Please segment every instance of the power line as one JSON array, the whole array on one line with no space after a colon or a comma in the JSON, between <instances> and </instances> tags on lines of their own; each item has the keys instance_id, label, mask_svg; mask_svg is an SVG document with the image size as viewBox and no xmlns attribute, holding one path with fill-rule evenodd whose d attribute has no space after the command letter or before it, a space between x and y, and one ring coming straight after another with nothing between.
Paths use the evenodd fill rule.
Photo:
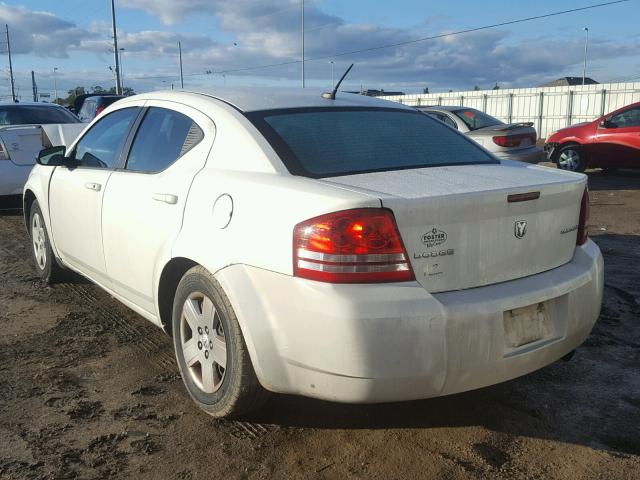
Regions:
<instances>
[{"instance_id":1,"label":"power line","mask_svg":"<svg viewBox=\"0 0 640 480\"><path fill-rule=\"evenodd\" d=\"M309 58L305 58L305 62L324 60L345 56L404 46L442 38L476 32L504 26L511 25L563 15L617 4L626 3L632 0L616 0L606 2L533 16L502 22L440 34L405 41L386 44L360 49L342 52L334 54ZM282 62L215 71L211 73L218 74L225 74L285 66L299 64L302 60L290 60ZM155 79L175 78L172 76L150 76L146 77L138 77L142 80ZM183 75L191 77L209 75L206 73L193 73Z\"/></svg>"}]
</instances>

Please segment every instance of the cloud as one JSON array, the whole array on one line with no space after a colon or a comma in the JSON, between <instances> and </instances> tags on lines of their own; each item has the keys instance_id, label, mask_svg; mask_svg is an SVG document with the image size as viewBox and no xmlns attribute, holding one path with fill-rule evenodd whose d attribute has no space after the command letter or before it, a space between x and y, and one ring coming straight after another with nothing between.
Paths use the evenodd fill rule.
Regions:
<instances>
[{"instance_id":1,"label":"cloud","mask_svg":"<svg viewBox=\"0 0 640 480\"><path fill-rule=\"evenodd\" d=\"M335 61L336 79L351 61L356 64L344 87L353 88L361 84L373 88L428 86L432 89L466 89L475 86L488 87L499 81L502 86L527 86L560 76L574 74L581 64L583 45L581 39L537 38L515 41L508 30L489 30L445 37L401 46L338 56L342 52L368 49L381 45L407 42L419 37L429 25L421 25L420 30L393 28L372 24L352 23L323 11L319 2L307 0L305 8L306 43L305 50L307 79L330 82L330 60ZM119 31L119 46L126 49L129 79L137 78L143 88L161 87L161 76L170 81L175 78L176 44L182 41L185 72L192 81L208 82L207 70L216 73L229 72L248 81L272 83L297 81L300 74L301 41L300 34L300 0L131 0L119 0L120 16L127 15L127 9L136 9L158 17L161 21L178 29L187 27L191 16L208 16L229 41L219 42L207 35L166 31ZM107 22L94 22L84 28L48 13L0 3L0 18L11 25L13 52L54 57L67 57L74 52L90 52L100 56L111 54L111 25ZM591 38L589 60L606 65L613 60L639 56L640 38L636 37L620 42ZM259 69L245 69L270 64L277 66Z\"/></svg>"},{"instance_id":2,"label":"cloud","mask_svg":"<svg viewBox=\"0 0 640 480\"><path fill-rule=\"evenodd\" d=\"M61 19L50 13L41 11L33 11L21 6L11 6L0 2L0 23L10 25L10 33L12 53L19 54L33 54L39 56L45 56L63 58L68 58L68 49L80 46L83 41L94 37L93 33L79 27L72 23Z\"/></svg>"}]
</instances>

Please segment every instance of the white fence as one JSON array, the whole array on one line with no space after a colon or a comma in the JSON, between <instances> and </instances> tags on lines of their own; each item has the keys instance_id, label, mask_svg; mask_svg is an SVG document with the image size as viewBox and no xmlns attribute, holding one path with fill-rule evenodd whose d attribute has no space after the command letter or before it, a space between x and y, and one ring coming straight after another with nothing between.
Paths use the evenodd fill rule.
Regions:
<instances>
[{"instance_id":1,"label":"white fence","mask_svg":"<svg viewBox=\"0 0 640 480\"><path fill-rule=\"evenodd\" d=\"M451 105L471 107L481 110L505 122L534 122L539 138L545 138L556 130L575 123L593 120L607 113L629 104L640 101L640 82L634 83L614 83L579 86L509 89L451 92L447 93L419 94L380 97L412 106L443 105Z\"/></svg>"}]
</instances>

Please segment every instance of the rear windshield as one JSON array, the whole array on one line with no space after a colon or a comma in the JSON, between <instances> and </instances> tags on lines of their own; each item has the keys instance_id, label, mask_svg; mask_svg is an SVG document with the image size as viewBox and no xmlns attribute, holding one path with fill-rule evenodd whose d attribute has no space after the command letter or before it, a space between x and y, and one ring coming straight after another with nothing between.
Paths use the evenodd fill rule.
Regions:
<instances>
[{"instance_id":1,"label":"rear windshield","mask_svg":"<svg viewBox=\"0 0 640 480\"><path fill-rule=\"evenodd\" d=\"M452 112L465 123L471 131L491 126L503 124L503 122L485 113L475 109L462 109Z\"/></svg>"},{"instance_id":2,"label":"rear windshield","mask_svg":"<svg viewBox=\"0 0 640 480\"><path fill-rule=\"evenodd\" d=\"M106 107L114 103L124 97L102 97L100 104L104 107Z\"/></svg>"},{"instance_id":3,"label":"rear windshield","mask_svg":"<svg viewBox=\"0 0 640 480\"><path fill-rule=\"evenodd\" d=\"M499 162L464 136L447 127L441 122L417 111L385 108L308 108L259 111L248 113L248 117L271 144L292 174L316 178L370 172L453 165L498 163Z\"/></svg>"},{"instance_id":4,"label":"rear windshield","mask_svg":"<svg viewBox=\"0 0 640 480\"><path fill-rule=\"evenodd\" d=\"M37 124L57 124L80 123L79 119L62 107L21 105L13 105L9 106L0 106L0 125L14 125Z\"/></svg>"}]
</instances>

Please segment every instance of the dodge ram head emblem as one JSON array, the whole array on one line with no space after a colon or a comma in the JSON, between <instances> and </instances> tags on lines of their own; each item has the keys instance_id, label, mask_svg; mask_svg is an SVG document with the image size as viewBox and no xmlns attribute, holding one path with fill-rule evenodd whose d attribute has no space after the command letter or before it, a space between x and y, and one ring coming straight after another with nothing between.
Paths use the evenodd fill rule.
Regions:
<instances>
[{"instance_id":1,"label":"dodge ram head emblem","mask_svg":"<svg viewBox=\"0 0 640 480\"><path fill-rule=\"evenodd\" d=\"M525 220L519 220L515 222L514 227L514 234L516 238L520 239L524 237L526 233L527 221Z\"/></svg>"}]
</instances>

